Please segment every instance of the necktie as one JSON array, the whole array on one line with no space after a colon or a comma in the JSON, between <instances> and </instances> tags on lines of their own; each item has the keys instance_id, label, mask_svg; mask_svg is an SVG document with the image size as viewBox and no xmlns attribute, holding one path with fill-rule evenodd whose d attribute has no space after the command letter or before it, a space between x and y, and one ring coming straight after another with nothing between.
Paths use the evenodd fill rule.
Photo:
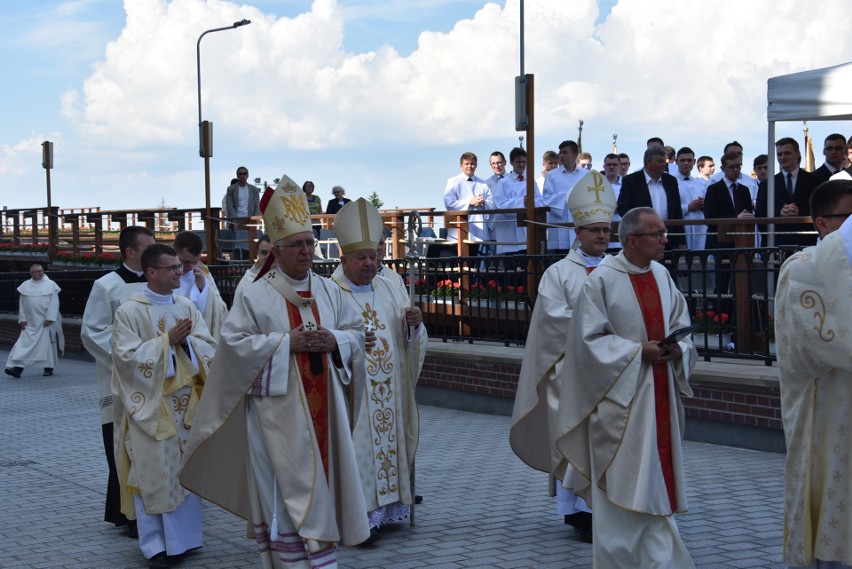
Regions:
<instances>
[{"instance_id":1,"label":"necktie","mask_svg":"<svg viewBox=\"0 0 852 569\"><path fill-rule=\"evenodd\" d=\"M788 172L787 175L787 181L786 186L788 197L791 203L793 200L793 196L794 190L793 185L792 174Z\"/></svg>"},{"instance_id":2,"label":"necktie","mask_svg":"<svg viewBox=\"0 0 852 569\"><path fill-rule=\"evenodd\" d=\"M685 176L683 179L685 180L683 181L687 181L689 180L689 176Z\"/></svg>"},{"instance_id":3,"label":"necktie","mask_svg":"<svg viewBox=\"0 0 852 569\"><path fill-rule=\"evenodd\" d=\"M740 211L737 207L736 196L736 184L731 184L730 188L732 204L734 206L734 210L735 214L739 212Z\"/></svg>"},{"instance_id":4,"label":"necktie","mask_svg":"<svg viewBox=\"0 0 852 569\"><path fill-rule=\"evenodd\" d=\"M470 182L474 181L472 179L472 178L473 177L470 177L466 180Z\"/></svg>"},{"instance_id":5,"label":"necktie","mask_svg":"<svg viewBox=\"0 0 852 569\"><path fill-rule=\"evenodd\" d=\"M518 176L518 180L521 181L525 180L524 179L523 175L522 174Z\"/></svg>"}]
</instances>

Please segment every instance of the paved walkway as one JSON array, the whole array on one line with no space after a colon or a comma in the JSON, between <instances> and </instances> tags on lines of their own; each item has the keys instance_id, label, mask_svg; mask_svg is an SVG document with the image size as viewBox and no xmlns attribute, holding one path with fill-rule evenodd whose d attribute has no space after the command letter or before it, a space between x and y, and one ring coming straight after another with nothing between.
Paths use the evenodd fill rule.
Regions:
<instances>
[{"instance_id":1,"label":"paved walkway","mask_svg":"<svg viewBox=\"0 0 852 569\"><path fill-rule=\"evenodd\" d=\"M342 548L340 565L346 568L392 569L485 567L494 568L591 568L591 547L576 540L554 511L543 474L531 470L513 455L508 445L509 418L427 407L421 408L422 436L417 461L417 489L425 501L417 510L416 527L401 526L388 529L372 548ZM39 370L26 370L21 379L0 376L0 568L53 568L119 569L146 567L135 542L101 521L106 471L101 442L93 363L62 359L53 378L43 378ZM683 537L699 568L781 568L783 456L699 443L685 443L690 512L677 518ZM181 561L179 568L236 569L261 567L252 542L244 538L245 523L214 506L205 503L205 548ZM0 359L5 362L8 352L0 349Z\"/></svg>"}]
</instances>

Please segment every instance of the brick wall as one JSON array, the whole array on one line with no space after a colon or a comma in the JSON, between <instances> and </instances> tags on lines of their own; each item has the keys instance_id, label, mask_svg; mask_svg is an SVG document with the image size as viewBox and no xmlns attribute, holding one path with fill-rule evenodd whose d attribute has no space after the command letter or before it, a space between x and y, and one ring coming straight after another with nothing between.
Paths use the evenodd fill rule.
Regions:
<instances>
[{"instance_id":1,"label":"brick wall","mask_svg":"<svg viewBox=\"0 0 852 569\"><path fill-rule=\"evenodd\" d=\"M520 365L506 362L492 363L486 360L473 358L460 359L435 356L431 354L427 355L418 385L422 385L483 395L513 399L517 388Z\"/></svg>"},{"instance_id":2,"label":"brick wall","mask_svg":"<svg viewBox=\"0 0 852 569\"><path fill-rule=\"evenodd\" d=\"M686 416L691 417L739 425L767 428L777 430L782 430L780 395L778 386L721 385L701 380L692 382L694 397L684 400Z\"/></svg>"}]
</instances>

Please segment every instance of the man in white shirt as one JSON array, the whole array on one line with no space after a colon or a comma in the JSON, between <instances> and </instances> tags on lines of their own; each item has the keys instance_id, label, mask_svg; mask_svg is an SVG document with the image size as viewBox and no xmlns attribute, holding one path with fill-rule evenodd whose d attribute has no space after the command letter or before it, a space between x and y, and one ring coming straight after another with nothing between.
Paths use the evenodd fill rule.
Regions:
<instances>
[{"instance_id":1,"label":"man in white shirt","mask_svg":"<svg viewBox=\"0 0 852 569\"><path fill-rule=\"evenodd\" d=\"M525 207L527 192L526 168L527 164L527 153L523 148L515 147L510 153L510 160L513 170L501 182L495 189L493 196L494 205L495 209L515 209ZM495 232L497 244L496 250L498 255L512 254L521 255L526 254L526 240L527 232L525 227L518 227L516 214L501 213L494 215L495 221ZM537 207L541 206L540 194L538 187L534 184L534 200Z\"/></svg>"},{"instance_id":2,"label":"man in white shirt","mask_svg":"<svg viewBox=\"0 0 852 569\"><path fill-rule=\"evenodd\" d=\"M697 166L699 174L698 178L704 180L706 186L709 180L715 172L715 163L712 157L704 155L698 158L697 162Z\"/></svg>"},{"instance_id":3,"label":"man in white shirt","mask_svg":"<svg viewBox=\"0 0 852 569\"><path fill-rule=\"evenodd\" d=\"M704 218L703 208L706 185L702 179L690 176L695 162L694 153L690 147L683 147L677 151L677 159L678 171L676 176L681 200L683 219L687 220ZM685 229L688 250L701 250L705 248L706 234L706 225L687 225Z\"/></svg>"},{"instance_id":4,"label":"man in white shirt","mask_svg":"<svg viewBox=\"0 0 852 569\"><path fill-rule=\"evenodd\" d=\"M542 167L541 176L535 180L540 192L543 187L545 178L548 172L557 168L559 164L558 154L555 151L549 150L544 152L542 160Z\"/></svg>"},{"instance_id":5,"label":"man in white shirt","mask_svg":"<svg viewBox=\"0 0 852 569\"><path fill-rule=\"evenodd\" d=\"M621 166L619 155L612 153L604 157L604 174L606 178L613 190L616 201L621 190L622 183ZM615 239L609 243L609 249L617 249L621 247L620 243ZM612 221L618 221L622 218L617 212L613 214ZM626 162L629 168L629 157Z\"/></svg>"},{"instance_id":6,"label":"man in white shirt","mask_svg":"<svg viewBox=\"0 0 852 569\"><path fill-rule=\"evenodd\" d=\"M622 177L628 174L631 162L628 154L624 153L618 153L619 163L619 175Z\"/></svg>"},{"instance_id":7,"label":"man in white shirt","mask_svg":"<svg viewBox=\"0 0 852 569\"><path fill-rule=\"evenodd\" d=\"M462 210L477 211L494 209L492 198L492 190L483 180L475 176L477 165L477 156L471 152L466 152L461 155L460 162L461 174L448 179L444 192L444 204L447 211L458 211ZM475 242L491 241L493 228L490 214L472 214L467 217L468 229L468 239ZM470 245L470 256L476 256L481 252L478 243ZM448 228L448 238L458 239L459 233L458 228Z\"/></svg>"},{"instance_id":8,"label":"man in white shirt","mask_svg":"<svg viewBox=\"0 0 852 569\"><path fill-rule=\"evenodd\" d=\"M566 202L567 198L576 182L589 172L577 166L577 158L579 151L577 143L571 140L565 140L559 146L560 166L547 175L542 191L544 205L550 208L547 217L548 224L567 224L573 221ZM566 254L570 249L575 237L574 230L567 227L549 227L548 232L548 252L560 254Z\"/></svg>"}]
</instances>

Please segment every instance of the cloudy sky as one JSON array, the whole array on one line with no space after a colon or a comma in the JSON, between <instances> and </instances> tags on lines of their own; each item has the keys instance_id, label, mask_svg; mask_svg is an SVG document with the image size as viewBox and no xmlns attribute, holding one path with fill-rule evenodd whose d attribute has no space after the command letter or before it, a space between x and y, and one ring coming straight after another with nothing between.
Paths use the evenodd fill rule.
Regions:
<instances>
[{"instance_id":1,"label":"cloudy sky","mask_svg":"<svg viewBox=\"0 0 852 569\"><path fill-rule=\"evenodd\" d=\"M313 180L325 202L333 185L345 186L349 198L377 191L387 207L443 207L441 196L447 178L458 173L458 156L468 149L480 155L479 175L487 178L489 152L515 147L513 77L519 74L519 0L249 0L243 4L219 0L1 0L0 22L4 77L0 155L2 205L12 208L46 206L40 142L54 140L53 203L61 207L144 208L159 206L204 207L203 161L198 155L197 121L196 42L200 33L247 17L250 26L206 35L201 45L203 118L214 123L214 155L211 160L213 204L219 203L238 165L247 165L251 178L273 179L285 173L297 181ZM598 167L617 133L618 147L640 165L646 138L656 134L675 147L687 145L718 160L723 144L735 138L745 146L746 161L766 150L766 81L771 76L843 63L848 59L852 16L845 0L813 2L802 0L699 1L611 0L525 0L525 72L535 74L536 109L535 170L539 170L541 152L577 135L577 119L584 119L583 144ZM810 123L819 160L823 137L830 132L852 133L850 123ZM779 125L778 134L802 138L802 124Z\"/></svg>"}]
</instances>

